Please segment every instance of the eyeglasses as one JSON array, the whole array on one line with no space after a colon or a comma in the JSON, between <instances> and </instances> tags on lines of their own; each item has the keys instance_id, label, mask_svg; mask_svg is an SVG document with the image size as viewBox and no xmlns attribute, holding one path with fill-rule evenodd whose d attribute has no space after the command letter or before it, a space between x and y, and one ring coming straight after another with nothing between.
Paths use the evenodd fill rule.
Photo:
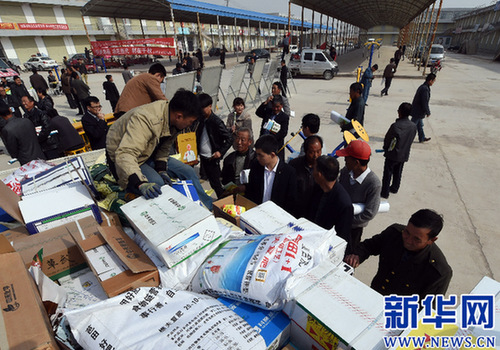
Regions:
<instances>
[{"instance_id":1,"label":"eyeglasses","mask_svg":"<svg viewBox=\"0 0 500 350\"><path fill-rule=\"evenodd\" d=\"M99 106L90 106L90 108L95 109L102 109L102 105L97 105Z\"/></svg>"}]
</instances>

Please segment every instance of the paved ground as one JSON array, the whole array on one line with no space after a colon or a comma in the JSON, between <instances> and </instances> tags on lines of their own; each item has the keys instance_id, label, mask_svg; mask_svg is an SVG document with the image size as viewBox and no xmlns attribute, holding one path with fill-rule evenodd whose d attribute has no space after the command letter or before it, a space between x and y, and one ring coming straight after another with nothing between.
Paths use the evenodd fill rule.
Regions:
<instances>
[{"instance_id":1,"label":"paved ground","mask_svg":"<svg viewBox=\"0 0 500 350\"><path fill-rule=\"evenodd\" d=\"M447 257L455 273L448 292L458 294L469 292L484 275L500 280L500 255L496 246L500 236L495 219L500 203L500 197L498 192L500 167L497 158L500 143L497 138L499 101L500 64L482 58L448 53L444 67L432 89L431 104L431 117L425 120L425 129L427 136L433 138L429 143L413 145L410 160L405 166L400 193L389 198L391 209L389 213L378 215L365 230L364 238L376 234L394 222L405 223L412 213L422 208L433 208L444 215L445 227L437 242ZM359 50L339 57L340 75L329 81L321 79L295 79L296 93L292 87L291 106L297 116L291 120L289 133L299 130L301 117L308 112L317 113L321 118L322 125L320 133L325 139L325 145L330 151L342 141L339 127L328 119L331 109L344 114L348 106L348 87L354 80L352 72L360 64L366 67L366 59ZM397 116L396 110L401 102L411 102L416 89L424 80L420 71L406 60L401 62L388 96L380 97L381 83L380 74L394 52L395 47L383 47L373 60L381 67L372 86L365 117L365 127L370 137L370 144L373 150L382 148L384 134ZM357 269L356 276L366 283L370 282L377 268L377 258L371 258ZM109 103L103 99L102 88L104 74L89 75L92 92L101 99L105 112L110 112ZM381 177L383 166L383 155L374 152L369 166ZM231 76L231 69L236 63L236 58L228 57L227 62L228 68L223 72L222 87L225 92ZM76 112L65 107L65 97L55 97L56 106L62 115L74 118ZM124 87L120 70L110 71L115 77L119 91ZM8 155L0 155L0 170L7 169ZM257 132L260 122L256 116L253 121L253 130ZM300 140L294 140L292 144L294 148L300 147ZM222 108L219 113L226 116L227 110ZM207 63L217 65L217 59ZM138 69L147 70L147 67L132 67ZM28 75L23 75L23 80L28 81Z\"/></svg>"}]
</instances>

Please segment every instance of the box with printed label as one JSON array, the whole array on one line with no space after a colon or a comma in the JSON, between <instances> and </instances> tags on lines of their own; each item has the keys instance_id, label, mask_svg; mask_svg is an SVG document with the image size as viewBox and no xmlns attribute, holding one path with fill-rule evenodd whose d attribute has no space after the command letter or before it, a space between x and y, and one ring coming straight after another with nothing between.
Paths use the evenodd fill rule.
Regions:
<instances>
[{"instance_id":1,"label":"box with printed label","mask_svg":"<svg viewBox=\"0 0 500 350\"><path fill-rule=\"evenodd\" d=\"M73 183L41 192L25 196L22 199L4 184L0 182L0 206L14 218L25 225L29 233L33 234L66 224L66 223L86 217L92 216L99 224L103 221L98 207L84 184L80 183Z\"/></svg>"},{"instance_id":2,"label":"box with printed label","mask_svg":"<svg viewBox=\"0 0 500 350\"><path fill-rule=\"evenodd\" d=\"M0 270L0 287L2 292L0 294L0 318L3 322L0 322L0 341L2 349L42 349L46 350L59 349L53 336L52 328L32 277L27 270L24 263L19 254L15 252L7 240L4 236L0 236L0 264L2 267Z\"/></svg>"},{"instance_id":3,"label":"box with printed label","mask_svg":"<svg viewBox=\"0 0 500 350\"><path fill-rule=\"evenodd\" d=\"M296 222L296 218L271 201L267 201L247 211L240 216L240 226L246 233L259 235L264 234L272 234L275 230L280 229L290 224Z\"/></svg>"},{"instance_id":4,"label":"box with printed label","mask_svg":"<svg viewBox=\"0 0 500 350\"><path fill-rule=\"evenodd\" d=\"M91 217L87 217L34 235L23 234L19 234L15 231L7 231L3 234L11 243L16 250L21 256L28 268L31 263L33 257L39 250L43 248L43 256L42 271L49 277L54 280L84 268L87 266L86 262L76 244L74 237L76 237L79 241L100 233L98 230L99 224ZM103 213L109 220L105 220L101 225L105 226L110 224L119 225L116 215L109 216Z\"/></svg>"},{"instance_id":5,"label":"box with printed label","mask_svg":"<svg viewBox=\"0 0 500 350\"><path fill-rule=\"evenodd\" d=\"M121 209L133 226L154 249L156 253L170 269L221 237L220 230L214 217L207 209L203 208L169 186L162 186L162 195L150 200L140 197L122 206Z\"/></svg>"},{"instance_id":6,"label":"box with printed label","mask_svg":"<svg viewBox=\"0 0 500 350\"><path fill-rule=\"evenodd\" d=\"M242 196L238 194L235 197L231 196L226 197L213 202L213 212L216 217L220 217L240 227L240 216L234 217L230 215L223 211L223 205L237 205L245 208L246 212L247 211L257 206L257 204Z\"/></svg>"},{"instance_id":7,"label":"box with printed label","mask_svg":"<svg viewBox=\"0 0 500 350\"><path fill-rule=\"evenodd\" d=\"M291 341L295 344L307 343L306 339L302 339L298 337L311 337L325 349L335 349L337 345L345 348L349 347L360 350L385 349L383 338L395 333L384 329L384 297L360 281L344 272L340 267L334 267L330 262L319 266L301 279L298 285L294 288L293 292L295 299L291 307L286 308L291 319L303 332L292 332Z\"/></svg>"},{"instance_id":8,"label":"box with printed label","mask_svg":"<svg viewBox=\"0 0 500 350\"><path fill-rule=\"evenodd\" d=\"M120 227L111 226L109 227L98 227L99 234L77 242L89 266L97 277L104 290L109 297L113 297L126 291L141 287L155 287L159 285L159 274L155 265L137 245Z\"/></svg>"},{"instance_id":9,"label":"box with printed label","mask_svg":"<svg viewBox=\"0 0 500 350\"><path fill-rule=\"evenodd\" d=\"M288 342L290 334L290 320L282 311L275 311L265 310L242 302L221 297L217 299L246 321L253 329L257 330L264 339L266 344L267 350L271 350L280 349Z\"/></svg>"},{"instance_id":10,"label":"box with printed label","mask_svg":"<svg viewBox=\"0 0 500 350\"><path fill-rule=\"evenodd\" d=\"M188 198L195 202L199 202L199 197L193 184L191 180L182 180L184 181L179 181L173 182L171 187L173 188L184 195Z\"/></svg>"}]
</instances>

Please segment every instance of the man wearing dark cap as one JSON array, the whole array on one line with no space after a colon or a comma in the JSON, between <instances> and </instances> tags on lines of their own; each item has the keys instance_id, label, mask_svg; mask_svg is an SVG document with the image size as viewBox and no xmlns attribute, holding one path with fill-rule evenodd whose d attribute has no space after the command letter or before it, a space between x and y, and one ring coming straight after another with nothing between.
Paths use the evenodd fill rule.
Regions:
<instances>
[{"instance_id":1,"label":"man wearing dark cap","mask_svg":"<svg viewBox=\"0 0 500 350\"><path fill-rule=\"evenodd\" d=\"M352 203L363 204L364 210L360 213L353 216L351 235L351 246L346 248L348 253L358 245L364 228L368 225L368 222L374 218L378 211L380 203L381 182L375 173L371 171L368 165L371 153L371 149L367 142L360 140L353 140L346 148L336 151L336 155L340 157L345 157L345 162L346 166L340 171L339 181L350 195Z\"/></svg>"}]
</instances>

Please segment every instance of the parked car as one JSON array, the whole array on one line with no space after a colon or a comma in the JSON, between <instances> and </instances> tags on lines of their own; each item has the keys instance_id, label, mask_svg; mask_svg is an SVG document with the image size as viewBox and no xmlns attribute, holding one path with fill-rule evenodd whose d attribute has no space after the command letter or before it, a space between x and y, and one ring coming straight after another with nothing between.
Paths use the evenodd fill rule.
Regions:
<instances>
[{"instance_id":1,"label":"parked car","mask_svg":"<svg viewBox=\"0 0 500 350\"><path fill-rule=\"evenodd\" d=\"M445 51L443 45L433 44L431 47L429 56L428 65L429 67L438 61L443 61L445 57Z\"/></svg>"},{"instance_id":2,"label":"parked car","mask_svg":"<svg viewBox=\"0 0 500 350\"><path fill-rule=\"evenodd\" d=\"M269 60L271 55L270 54L266 49L252 49L245 57L244 63L245 62L249 62L251 57L255 57L256 60L260 58L264 58L267 60ZM255 53L255 56L252 54Z\"/></svg>"},{"instance_id":3,"label":"parked car","mask_svg":"<svg viewBox=\"0 0 500 350\"><path fill-rule=\"evenodd\" d=\"M329 54L328 52L320 49L302 49L301 52L293 56L294 58L289 63L288 67L292 75L322 75L324 79L328 80L332 79L339 70L338 65Z\"/></svg>"},{"instance_id":4,"label":"parked car","mask_svg":"<svg viewBox=\"0 0 500 350\"><path fill-rule=\"evenodd\" d=\"M292 44L294 45L290 45L289 48L290 54L295 54L299 51L298 46L299 45Z\"/></svg>"},{"instance_id":5,"label":"parked car","mask_svg":"<svg viewBox=\"0 0 500 350\"><path fill-rule=\"evenodd\" d=\"M45 56L33 56L35 57L31 57L28 61L24 63L25 68L29 70L35 68L38 70L50 70L57 66L58 66L57 62L49 57Z\"/></svg>"},{"instance_id":6,"label":"parked car","mask_svg":"<svg viewBox=\"0 0 500 350\"><path fill-rule=\"evenodd\" d=\"M13 79L14 77L19 75L16 71L11 68L6 62L1 59L0 60L0 77L4 77L8 80L6 81L13 81Z\"/></svg>"},{"instance_id":7,"label":"parked car","mask_svg":"<svg viewBox=\"0 0 500 350\"><path fill-rule=\"evenodd\" d=\"M221 48L218 48L212 47L209 51L208 53L210 57L216 56L220 56L221 50Z\"/></svg>"},{"instance_id":8,"label":"parked car","mask_svg":"<svg viewBox=\"0 0 500 350\"><path fill-rule=\"evenodd\" d=\"M86 55L83 53L78 53L73 55L68 59L68 63L72 65L77 64L79 59L83 59L84 62L88 72L91 73L95 73L95 67L92 61L87 60Z\"/></svg>"}]
</instances>

